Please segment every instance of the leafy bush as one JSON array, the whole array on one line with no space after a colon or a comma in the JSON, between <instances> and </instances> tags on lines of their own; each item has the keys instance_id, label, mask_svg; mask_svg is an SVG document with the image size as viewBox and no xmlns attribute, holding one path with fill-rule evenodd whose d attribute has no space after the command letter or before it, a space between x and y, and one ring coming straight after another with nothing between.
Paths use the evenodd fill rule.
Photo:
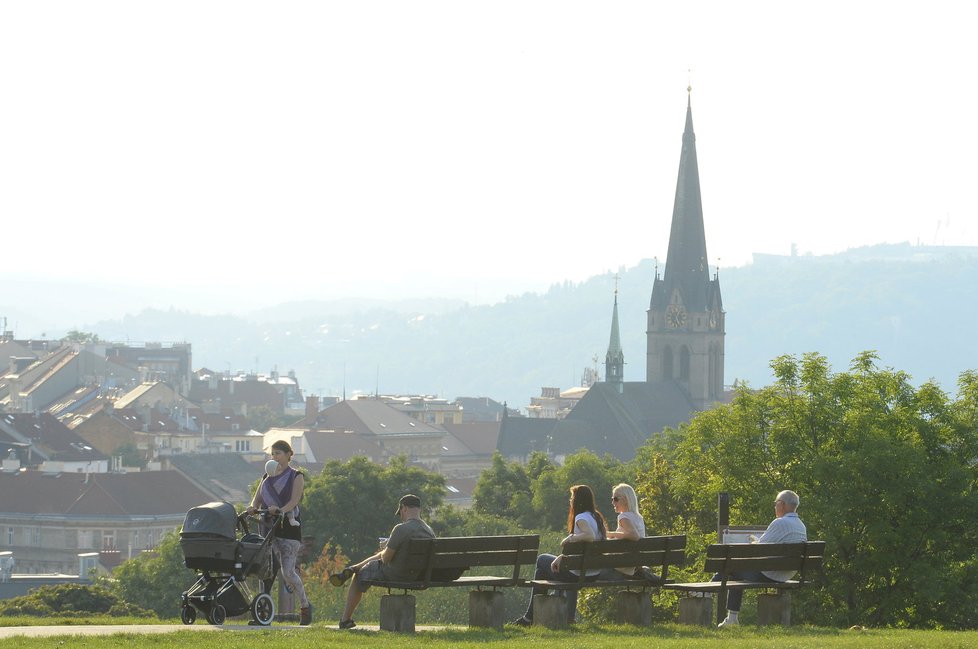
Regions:
<instances>
[{"instance_id":1,"label":"leafy bush","mask_svg":"<svg viewBox=\"0 0 978 649\"><path fill-rule=\"evenodd\" d=\"M0 616L44 616L74 617L94 614L106 614L114 616L145 617L153 615L149 611L125 602L102 584L85 584L66 583L40 587L27 595L0 601Z\"/></svg>"}]
</instances>

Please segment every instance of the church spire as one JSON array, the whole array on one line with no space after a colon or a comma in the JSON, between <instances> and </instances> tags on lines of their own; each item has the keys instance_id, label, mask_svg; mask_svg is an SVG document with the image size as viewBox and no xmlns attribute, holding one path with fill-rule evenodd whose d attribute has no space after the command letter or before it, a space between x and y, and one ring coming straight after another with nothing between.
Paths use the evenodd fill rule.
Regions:
<instances>
[{"instance_id":1,"label":"church spire","mask_svg":"<svg viewBox=\"0 0 978 649\"><path fill-rule=\"evenodd\" d=\"M721 396L723 388L724 330L724 315L718 277L711 279L709 272L695 137L692 118L691 100L688 96L679 168L665 269L661 278L657 274L654 280L648 315L647 381L675 381L686 390L692 403L699 408L707 407Z\"/></svg>"},{"instance_id":2,"label":"church spire","mask_svg":"<svg viewBox=\"0 0 978 649\"><path fill-rule=\"evenodd\" d=\"M699 176L690 98L688 98L687 108L668 250L661 292L653 291L651 308L663 307L670 302L676 290L680 293L684 308L688 311L706 311L707 293L706 289L710 279L709 274ZM664 301L657 304L657 298Z\"/></svg>"},{"instance_id":3,"label":"church spire","mask_svg":"<svg viewBox=\"0 0 978 649\"><path fill-rule=\"evenodd\" d=\"M615 385L620 394L623 390L623 373L624 357L620 341L617 296L618 291L616 286L614 297L614 302L610 340L605 362L605 379L607 383Z\"/></svg>"}]
</instances>

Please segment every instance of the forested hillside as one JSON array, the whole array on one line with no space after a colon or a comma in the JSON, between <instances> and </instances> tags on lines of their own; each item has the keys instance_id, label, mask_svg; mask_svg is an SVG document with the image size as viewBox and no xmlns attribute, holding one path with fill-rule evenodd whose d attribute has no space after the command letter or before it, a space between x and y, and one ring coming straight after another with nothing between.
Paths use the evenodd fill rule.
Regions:
<instances>
[{"instance_id":1,"label":"forested hillside","mask_svg":"<svg viewBox=\"0 0 978 649\"><path fill-rule=\"evenodd\" d=\"M296 371L304 391L320 393L433 393L450 399L460 396L487 396L524 408L543 386L568 387L579 384L585 367L597 363L601 373L608 343L615 280L611 271L581 283L555 284L547 293L518 295L491 306L470 306L449 301L383 302L310 302L283 304L245 316L203 316L177 310L148 310L117 320L86 324L85 328L108 340L192 342L195 365L217 370ZM905 245L857 249L840 255L811 257L760 257L753 264L719 271L727 319L726 384L739 378L759 387L771 381L769 362L778 355L818 351L841 371L860 350L878 350L881 364L909 372L916 384L933 377L952 394L960 371L978 368L978 344L974 333L978 310L978 256L973 249L912 248ZM619 271L619 307L626 380L645 380L645 321L655 268L651 259Z\"/></svg>"}]
</instances>

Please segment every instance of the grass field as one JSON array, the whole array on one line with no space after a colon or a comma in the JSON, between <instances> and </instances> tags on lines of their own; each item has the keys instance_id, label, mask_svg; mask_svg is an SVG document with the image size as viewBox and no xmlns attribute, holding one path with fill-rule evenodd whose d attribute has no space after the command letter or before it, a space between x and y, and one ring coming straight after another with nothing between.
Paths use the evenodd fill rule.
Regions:
<instances>
[{"instance_id":1,"label":"grass field","mask_svg":"<svg viewBox=\"0 0 978 649\"><path fill-rule=\"evenodd\" d=\"M782 628L745 626L722 630L667 624L644 628L582 624L569 631L553 631L507 627L503 632L449 628L437 631L425 631L412 635L359 630L341 631L322 624L315 624L309 628L273 628L269 630L241 629L226 629L216 632L185 631L156 635L124 633L107 636L71 636L71 626L64 627L66 635L39 639L19 637L3 639L3 649L26 649L38 646L56 646L60 649L130 649L134 647L158 649L231 649L260 646L264 649L321 649L325 647L355 647L359 649L389 649L394 646L407 649L447 649L462 648L499 649L549 647L567 647L592 649L713 649L717 647L735 649L788 649L815 648L840 649L885 648L900 649L937 649L978 648L978 631L960 632L880 629L846 630L805 627Z\"/></svg>"}]
</instances>

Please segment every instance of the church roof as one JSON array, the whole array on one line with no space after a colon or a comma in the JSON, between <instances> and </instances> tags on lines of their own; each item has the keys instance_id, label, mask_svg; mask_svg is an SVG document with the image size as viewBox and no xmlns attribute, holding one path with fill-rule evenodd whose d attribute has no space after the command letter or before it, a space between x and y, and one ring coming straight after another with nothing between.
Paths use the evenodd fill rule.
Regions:
<instances>
[{"instance_id":1,"label":"church roof","mask_svg":"<svg viewBox=\"0 0 978 649\"><path fill-rule=\"evenodd\" d=\"M552 452L556 454L570 454L584 447L600 455L609 453L623 460L633 459L636 451L647 439L668 427L675 427L691 418L695 411L684 391L674 381L652 382L625 382L621 394L612 383L597 382L565 418L555 424L552 430Z\"/></svg>"}]
</instances>

